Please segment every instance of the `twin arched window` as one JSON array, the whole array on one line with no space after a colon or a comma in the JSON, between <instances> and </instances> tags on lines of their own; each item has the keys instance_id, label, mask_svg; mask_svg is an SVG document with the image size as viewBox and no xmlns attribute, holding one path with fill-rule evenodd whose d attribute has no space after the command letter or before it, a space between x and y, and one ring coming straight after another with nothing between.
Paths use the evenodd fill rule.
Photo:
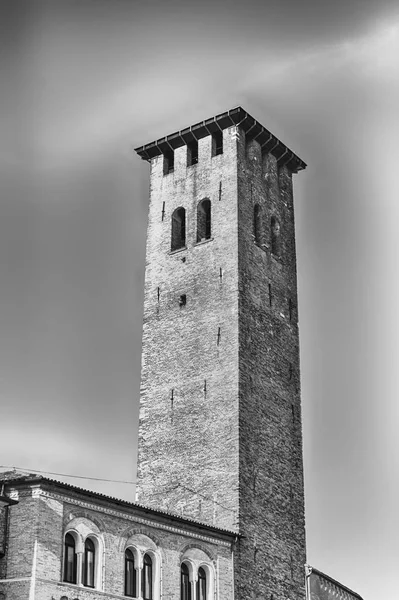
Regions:
<instances>
[{"instance_id":1,"label":"twin arched window","mask_svg":"<svg viewBox=\"0 0 399 600\"><path fill-rule=\"evenodd\" d=\"M78 583L77 555L75 537L70 533L65 534L64 551L64 576L63 580L66 582L75 584ZM95 545L92 539L89 536L85 541L82 559L81 580L84 586L94 588L95 584L96 552Z\"/></svg>"},{"instance_id":2,"label":"twin arched window","mask_svg":"<svg viewBox=\"0 0 399 600\"><path fill-rule=\"evenodd\" d=\"M189 569L186 563L182 563L181 568L181 600L192 600L192 591L190 578ZM196 585L196 600L207 600L207 579L205 570L201 566L198 570L198 577Z\"/></svg>"},{"instance_id":3,"label":"twin arched window","mask_svg":"<svg viewBox=\"0 0 399 600\"><path fill-rule=\"evenodd\" d=\"M137 567L134 554L129 547L125 552L125 596L136 598L140 595L143 600L153 600L153 562L151 557L146 553L143 558L143 564L141 572L141 585L138 586ZM138 587L141 588L141 596L139 593Z\"/></svg>"},{"instance_id":4,"label":"twin arched window","mask_svg":"<svg viewBox=\"0 0 399 600\"><path fill-rule=\"evenodd\" d=\"M183 207L179 207L173 212L172 217L171 246L171 252L186 247L186 212ZM199 203L197 209L197 235L196 239L197 243L211 238L211 204L210 200L206 198Z\"/></svg>"}]
</instances>

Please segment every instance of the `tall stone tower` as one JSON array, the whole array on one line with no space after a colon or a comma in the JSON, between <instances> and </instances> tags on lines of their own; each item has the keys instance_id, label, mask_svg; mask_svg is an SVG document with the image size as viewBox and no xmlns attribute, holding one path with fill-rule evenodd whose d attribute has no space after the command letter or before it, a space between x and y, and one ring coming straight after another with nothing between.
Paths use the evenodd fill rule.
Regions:
<instances>
[{"instance_id":1,"label":"tall stone tower","mask_svg":"<svg viewBox=\"0 0 399 600\"><path fill-rule=\"evenodd\" d=\"M146 262L138 472L138 500L142 503L234 530L239 533L235 556L235 599L295 600L304 598L305 531L300 392L296 264L292 174L306 167L305 163L244 110L239 107L136 149L139 155L151 163L150 200Z\"/></svg>"}]
</instances>

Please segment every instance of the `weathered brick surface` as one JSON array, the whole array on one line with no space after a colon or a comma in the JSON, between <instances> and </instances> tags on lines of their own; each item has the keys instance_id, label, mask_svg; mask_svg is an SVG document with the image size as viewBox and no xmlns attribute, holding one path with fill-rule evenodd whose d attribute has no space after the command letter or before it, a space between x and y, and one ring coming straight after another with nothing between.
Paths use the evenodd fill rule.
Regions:
<instances>
[{"instance_id":1,"label":"weathered brick surface","mask_svg":"<svg viewBox=\"0 0 399 600\"><path fill-rule=\"evenodd\" d=\"M297 313L295 238L291 172L279 168L272 154L263 154L257 141L246 143L244 131L233 127L224 131L224 154L211 159L210 136L201 139L198 165L186 168L186 146L176 150L175 173L163 176L162 157L152 158L144 311L143 352L138 471L140 500L153 506L172 507L192 516L227 527L236 527L243 536L235 556L236 598L302 599L304 595L305 536ZM212 201L212 240L200 246L195 245L196 205L206 196ZM170 255L171 213L181 205L187 213L187 249ZM271 216L278 219L280 226L280 257L271 254ZM256 202L261 206L262 229L259 244L255 243L253 232L253 210ZM187 296L187 306L180 308L177 300L184 292ZM219 326L221 335L218 346L216 342ZM219 182L223 193L219 200Z\"/></svg>"},{"instance_id":2,"label":"weathered brick surface","mask_svg":"<svg viewBox=\"0 0 399 600\"><path fill-rule=\"evenodd\" d=\"M178 511L224 527L236 527L238 502L238 367L237 179L235 128L224 131L224 154L211 158L211 136L199 140L199 164L186 167L186 146L175 150L175 172L163 176L162 157L154 159L151 166L151 185L146 264L142 369L142 385L139 438L138 481L139 501L154 506ZM196 213L198 202L204 198L211 199L212 239L196 245ZM171 215L179 205L186 209L186 249L171 254ZM187 305L179 307L179 296L186 293ZM166 211L162 220L162 208Z\"/></svg>"},{"instance_id":3,"label":"weathered brick surface","mask_svg":"<svg viewBox=\"0 0 399 600\"><path fill-rule=\"evenodd\" d=\"M240 487L240 531L244 534L236 560L236 584L239 598L251 597L251 592L258 598L303 598L305 594L303 568L306 558L305 547L304 502L300 401L295 239L291 172L278 168L276 159L269 154L262 157L261 148L255 141L245 145L245 137L240 135L238 167L239 189L239 319ZM280 223L281 252L278 258L271 253L271 219L274 215ZM253 227L253 209L256 202L261 206L262 224L262 246L254 244Z\"/></svg>"},{"instance_id":4,"label":"weathered brick surface","mask_svg":"<svg viewBox=\"0 0 399 600\"><path fill-rule=\"evenodd\" d=\"M189 555L200 564L203 557L210 566L222 600L229 600L233 593L233 568L231 546L235 535L210 530L194 523L177 520L171 516L161 514L153 519L146 509L131 504L122 508L119 503L104 497L99 500L89 493L71 489L63 490L61 485L46 484L42 486L26 486L18 490L19 503L11 508L10 532L20 531L18 542L11 539L6 555L0 562L5 568L0 584L0 592L5 595L4 600L59 600L64 596L70 600L110 600L124 597L124 552L128 543L141 544L142 549L155 552L159 558L159 586L154 594L154 600L162 599L175 600L180 599L180 568L183 558ZM103 549L99 590L62 582L63 542L65 533L71 523L84 525L86 531L91 531L101 539Z\"/></svg>"}]
</instances>

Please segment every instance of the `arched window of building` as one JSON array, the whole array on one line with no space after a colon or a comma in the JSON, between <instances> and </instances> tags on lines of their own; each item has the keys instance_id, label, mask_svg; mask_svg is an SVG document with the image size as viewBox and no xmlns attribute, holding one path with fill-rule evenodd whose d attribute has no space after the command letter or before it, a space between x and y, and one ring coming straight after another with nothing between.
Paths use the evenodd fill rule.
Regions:
<instances>
[{"instance_id":1,"label":"arched window of building","mask_svg":"<svg viewBox=\"0 0 399 600\"><path fill-rule=\"evenodd\" d=\"M63 581L76 584L77 582L77 557L75 544L75 540L72 534L67 533L65 537L64 550L64 576Z\"/></svg>"},{"instance_id":2,"label":"arched window of building","mask_svg":"<svg viewBox=\"0 0 399 600\"><path fill-rule=\"evenodd\" d=\"M135 562L134 555L131 549L126 549L125 554L125 595L129 597L136 597L137 584Z\"/></svg>"},{"instance_id":3,"label":"arched window of building","mask_svg":"<svg viewBox=\"0 0 399 600\"><path fill-rule=\"evenodd\" d=\"M84 550L83 563L83 586L94 588L95 586L95 546L93 541L88 537L85 542Z\"/></svg>"},{"instance_id":4,"label":"arched window of building","mask_svg":"<svg viewBox=\"0 0 399 600\"><path fill-rule=\"evenodd\" d=\"M197 595L196 600L207 600L207 586L206 575L205 571L201 566L198 571L197 590Z\"/></svg>"},{"instance_id":5,"label":"arched window of building","mask_svg":"<svg viewBox=\"0 0 399 600\"><path fill-rule=\"evenodd\" d=\"M188 566L184 563L182 563L181 568L181 600L191 600L191 586L189 578L189 571Z\"/></svg>"},{"instance_id":6,"label":"arched window of building","mask_svg":"<svg viewBox=\"0 0 399 600\"><path fill-rule=\"evenodd\" d=\"M142 594L143 600L153 600L153 574L152 561L151 557L147 554L145 554L143 559L142 580Z\"/></svg>"},{"instance_id":7,"label":"arched window of building","mask_svg":"<svg viewBox=\"0 0 399 600\"><path fill-rule=\"evenodd\" d=\"M186 241L186 226L185 222L186 216L186 212L184 208L180 207L173 212L172 217L172 224L171 247L172 251L185 247Z\"/></svg>"},{"instance_id":8,"label":"arched window of building","mask_svg":"<svg viewBox=\"0 0 399 600\"><path fill-rule=\"evenodd\" d=\"M280 224L278 220L273 216L271 219L271 251L275 256L279 256L281 249L280 228Z\"/></svg>"},{"instance_id":9,"label":"arched window of building","mask_svg":"<svg viewBox=\"0 0 399 600\"><path fill-rule=\"evenodd\" d=\"M260 204L255 204L253 212L253 232L255 240L255 243L259 245L261 244L261 233L262 229L261 216Z\"/></svg>"},{"instance_id":10,"label":"arched window of building","mask_svg":"<svg viewBox=\"0 0 399 600\"><path fill-rule=\"evenodd\" d=\"M197 243L211 238L211 203L209 199L204 199L198 204L197 213Z\"/></svg>"}]
</instances>

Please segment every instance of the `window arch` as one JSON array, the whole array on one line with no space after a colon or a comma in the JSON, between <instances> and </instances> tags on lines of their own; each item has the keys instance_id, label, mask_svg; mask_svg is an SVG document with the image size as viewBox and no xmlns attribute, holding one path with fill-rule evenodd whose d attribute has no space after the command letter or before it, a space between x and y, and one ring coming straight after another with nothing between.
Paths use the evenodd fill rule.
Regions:
<instances>
[{"instance_id":1,"label":"window arch","mask_svg":"<svg viewBox=\"0 0 399 600\"><path fill-rule=\"evenodd\" d=\"M191 586L189 573L189 569L186 563L182 563L181 566L181 600L191 600Z\"/></svg>"},{"instance_id":2,"label":"window arch","mask_svg":"<svg viewBox=\"0 0 399 600\"><path fill-rule=\"evenodd\" d=\"M96 551L93 540L88 537L85 542L85 548L83 556L83 586L94 588L95 586L95 581L94 576L96 561Z\"/></svg>"},{"instance_id":3,"label":"window arch","mask_svg":"<svg viewBox=\"0 0 399 600\"><path fill-rule=\"evenodd\" d=\"M255 203L253 211L253 234L255 239L255 243L259 245L261 245L261 234L262 230L261 213L260 205Z\"/></svg>"},{"instance_id":4,"label":"window arch","mask_svg":"<svg viewBox=\"0 0 399 600\"><path fill-rule=\"evenodd\" d=\"M171 251L173 251L185 247L186 243L186 212L184 208L180 207L173 212L172 217L172 224L171 247Z\"/></svg>"},{"instance_id":5,"label":"window arch","mask_svg":"<svg viewBox=\"0 0 399 600\"><path fill-rule=\"evenodd\" d=\"M197 593L196 600L207 600L207 582L206 573L205 571L201 566L198 571L197 588Z\"/></svg>"},{"instance_id":6,"label":"window arch","mask_svg":"<svg viewBox=\"0 0 399 600\"><path fill-rule=\"evenodd\" d=\"M136 597L137 589L137 574L134 554L133 554L132 550L128 548L125 552L125 596L132 597Z\"/></svg>"},{"instance_id":7,"label":"window arch","mask_svg":"<svg viewBox=\"0 0 399 600\"><path fill-rule=\"evenodd\" d=\"M197 243L211 238L211 203L209 199L204 199L198 204L197 211Z\"/></svg>"},{"instance_id":8,"label":"window arch","mask_svg":"<svg viewBox=\"0 0 399 600\"><path fill-rule=\"evenodd\" d=\"M271 219L271 251L275 256L279 256L281 251L280 224L276 217L272 216Z\"/></svg>"},{"instance_id":9,"label":"window arch","mask_svg":"<svg viewBox=\"0 0 399 600\"><path fill-rule=\"evenodd\" d=\"M64 547L64 574L63 581L70 583L77 584L77 557L75 539L71 533L67 533L65 536Z\"/></svg>"},{"instance_id":10,"label":"window arch","mask_svg":"<svg viewBox=\"0 0 399 600\"><path fill-rule=\"evenodd\" d=\"M142 586L142 594L143 600L153 600L153 566L151 557L146 553L143 558L142 581L141 580Z\"/></svg>"}]
</instances>

